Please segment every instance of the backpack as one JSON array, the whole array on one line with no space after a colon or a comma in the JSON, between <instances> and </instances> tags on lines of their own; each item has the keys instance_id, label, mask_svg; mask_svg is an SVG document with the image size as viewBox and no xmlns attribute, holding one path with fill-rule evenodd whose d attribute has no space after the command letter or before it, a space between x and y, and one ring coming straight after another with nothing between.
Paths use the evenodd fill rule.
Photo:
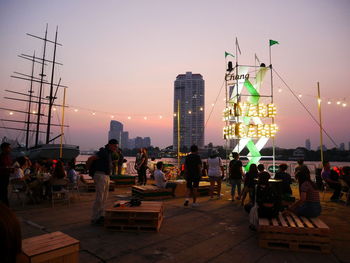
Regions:
<instances>
[{"instance_id":1,"label":"backpack","mask_svg":"<svg viewBox=\"0 0 350 263\"><path fill-rule=\"evenodd\" d=\"M96 171L96 164L98 159L100 159L95 155L93 155L89 157L86 162L86 169L88 170L89 176L93 177Z\"/></svg>"}]
</instances>

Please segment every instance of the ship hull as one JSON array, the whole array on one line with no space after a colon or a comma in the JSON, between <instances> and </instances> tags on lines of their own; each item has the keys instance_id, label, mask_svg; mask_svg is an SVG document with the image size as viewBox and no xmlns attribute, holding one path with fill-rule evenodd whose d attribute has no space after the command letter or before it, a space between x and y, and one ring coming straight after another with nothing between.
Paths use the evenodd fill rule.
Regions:
<instances>
[{"instance_id":1,"label":"ship hull","mask_svg":"<svg viewBox=\"0 0 350 263\"><path fill-rule=\"evenodd\" d=\"M77 157L80 153L79 147L80 146L63 144L62 147L62 157L60 157L60 153L61 145L59 144L46 144L42 145L38 145L37 147L31 148L28 151L29 158L32 160L47 159L61 159L64 161L69 161Z\"/></svg>"}]
</instances>

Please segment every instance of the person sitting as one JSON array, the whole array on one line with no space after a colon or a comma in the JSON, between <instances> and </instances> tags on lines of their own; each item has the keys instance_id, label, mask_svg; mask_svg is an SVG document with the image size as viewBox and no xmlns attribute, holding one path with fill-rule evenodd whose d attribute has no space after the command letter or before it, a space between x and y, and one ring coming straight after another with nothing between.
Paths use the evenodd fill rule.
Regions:
<instances>
[{"instance_id":1,"label":"person sitting","mask_svg":"<svg viewBox=\"0 0 350 263\"><path fill-rule=\"evenodd\" d=\"M258 208L258 214L259 218L272 218L277 216L281 206L281 201L276 193L273 189L269 184L270 175L266 172L263 172L259 174L257 189L256 193L257 197L256 202L257 200Z\"/></svg>"},{"instance_id":2,"label":"person sitting","mask_svg":"<svg viewBox=\"0 0 350 263\"><path fill-rule=\"evenodd\" d=\"M299 184L300 194L300 200L291 205L286 211L286 213L290 212L294 212L297 216L314 217L318 217L321 213L321 208L319 194L317 187L314 182L312 182L310 178L310 174L306 170L298 172L297 176Z\"/></svg>"},{"instance_id":3,"label":"person sitting","mask_svg":"<svg viewBox=\"0 0 350 263\"><path fill-rule=\"evenodd\" d=\"M168 182L167 181L165 175L162 170L163 168L163 162L159 161L161 162L157 162L156 167L156 169L154 173L155 182L157 187L162 188L171 188L173 197L175 197L175 193L176 183Z\"/></svg>"},{"instance_id":4,"label":"person sitting","mask_svg":"<svg viewBox=\"0 0 350 263\"><path fill-rule=\"evenodd\" d=\"M50 180L50 183L54 191L59 191L61 190L67 185L66 174L64 167L64 165L62 161L58 160L55 167Z\"/></svg>"},{"instance_id":5,"label":"person sitting","mask_svg":"<svg viewBox=\"0 0 350 263\"><path fill-rule=\"evenodd\" d=\"M250 165L249 170L245 175L244 180L244 185L241 203L242 207L244 204L244 203L247 193L249 193L250 202L253 203L254 201L253 197L254 193L255 181L258 177L258 172L257 165L253 163L253 164Z\"/></svg>"},{"instance_id":6,"label":"person sitting","mask_svg":"<svg viewBox=\"0 0 350 263\"><path fill-rule=\"evenodd\" d=\"M292 182L291 175L288 173L286 171L288 167L288 165L284 163L279 165L279 169L277 173L275 174L274 179L281 180L282 180L282 189L283 195L292 195L292 190L290 184L291 186Z\"/></svg>"},{"instance_id":7,"label":"person sitting","mask_svg":"<svg viewBox=\"0 0 350 263\"><path fill-rule=\"evenodd\" d=\"M264 164L260 164L257 166L258 172L258 177L259 179L262 175L265 179L267 176L269 180L271 177L269 173L265 170L265 168Z\"/></svg>"},{"instance_id":8,"label":"person sitting","mask_svg":"<svg viewBox=\"0 0 350 263\"><path fill-rule=\"evenodd\" d=\"M309 169L308 168L304 163L304 160L301 159L297 161L297 164L299 164L295 167L294 174L295 179L297 180L297 175L299 172L303 172L310 173Z\"/></svg>"},{"instance_id":9,"label":"person sitting","mask_svg":"<svg viewBox=\"0 0 350 263\"><path fill-rule=\"evenodd\" d=\"M328 186L334 190L333 194L331 197L331 201L335 201L339 200L340 195L341 191L341 185L338 180L339 179L339 175L334 171L331 168L329 161L325 161L327 160L323 161L323 170L321 174L322 178Z\"/></svg>"},{"instance_id":10,"label":"person sitting","mask_svg":"<svg viewBox=\"0 0 350 263\"><path fill-rule=\"evenodd\" d=\"M78 175L76 171L75 170L75 163L73 162L69 162L68 165L67 174L67 178L71 184L76 184L78 179Z\"/></svg>"}]
</instances>

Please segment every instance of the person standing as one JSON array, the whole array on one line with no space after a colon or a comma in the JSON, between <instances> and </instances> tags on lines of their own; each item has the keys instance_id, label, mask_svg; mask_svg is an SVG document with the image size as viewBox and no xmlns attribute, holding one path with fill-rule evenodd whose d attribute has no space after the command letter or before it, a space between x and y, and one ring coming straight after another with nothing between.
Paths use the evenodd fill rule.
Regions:
<instances>
[{"instance_id":1,"label":"person standing","mask_svg":"<svg viewBox=\"0 0 350 263\"><path fill-rule=\"evenodd\" d=\"M10 174L14 171L13 167L12 169L13 161L11 157L11 149L12 151L10 144L6 142L3 142L0 147L1 147L0 162L0 202L2 202L7 206L9 206L8 194L8 190L9 180Z\"/></svg>"},{"instance_id":2,"label":"person standing","mask_svg":"<svg viewBox=\"0 0 350 263\"><path fill-rule=\"evenodd\" d=\"M338 201L341 193L341 185L339 181L338 182L339 176L335 171L331 169L331 166L329 161L325 160L324 162L323 160L323 169L321 175L322 178L329 187L334 190L333 194L331 197L331 201Z\"/></svg>"},{"instance_id":3,"label":"person standing","mask_svg":"<svg viewBox=\"0 0 350 263\"><path fill-rule=\"evenodd\" d=\"M244 174L243 169L243 165L241 161L239 159L239 155L236 151L232 153L233 160L230 161L229 166L229 178L231 186L231 191L232 201L234 201L235 195L235 190L237 186L237 189L238 195L237 200L241 200L241 188L242 178Z\"/></svg>"},{"instance_id":4,"label":"person standing","mask_svg":"<svg viewBox=\"0 0 350 263\"><path fill-rule=\"evenodd\" d=\"M201 178L202 162L200 157L198 154L198 148L196 145L192 145L190 149L191 153L190 154L186 156L185 163L185 176L187 191L185 202L184 201L184 206L188 206L189 202L189 198L192 194L193 202L192 206L197 206L196 200L197 196L197 191L199 186L200 176Z\"/></svg>"},{"instance_id":5,"label":"person standing","mask_svg":"<svg viewBox=\"0 0 350 263\"><path fill-rule=\"evenodd\" d=\"M113 154L117 151L119 142L115 139L111 139L106 146L99 150L96 155L96 159L94 165L95 171L93 177L95 184L96 192L96 196L92 211L92 218L91 223L95 225L99 225L104 223L104 209L105 203L108 197L109 186L110 180L110 176L113 171Z\"/></svg>"},{"instance_id":6,"label":"person standing","mask_svg":"<svg viewBox=\"0 0 350 263\"><path fill-rule=\"evenodd\" d=\"M221 158L218 156L218 152L217 151L213 151L211 155L208 159L208 174L210 185L210 197L212 200L215 184L216 181L217 185L217 189L218 199L220 199L221 195L221 182L224 177L224 169L223 167Z\"/></svg>"},{"instance_id":7,"label":"person standing","mask_svg":"<svg viewBox=\"0 0 350 263\"><path fill-rule=\"evenodd\" d=\"M146 170L147 172L148 158L147 151L145 148L141 148L139 153L136 158L136 164L135 166L138 173L138 181L139 185L146 185L147 181Z\"/></svg>"}]
</instances>

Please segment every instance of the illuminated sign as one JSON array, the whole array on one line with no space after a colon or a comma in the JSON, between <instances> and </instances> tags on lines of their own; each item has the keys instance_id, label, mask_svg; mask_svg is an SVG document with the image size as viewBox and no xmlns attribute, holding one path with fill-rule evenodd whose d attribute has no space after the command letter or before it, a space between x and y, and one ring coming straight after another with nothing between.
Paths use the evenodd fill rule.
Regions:
<instances>
[{"instance_id":1,"label":"illuminated sign","mask_svg":"<svg viewBox=\"0 0 350 263\"><path fill-rule=\"evenodd\" d=\"M230 120L234 117L265 117L274 118L276 115L276 109L275 105L271 103L266 105L261 103L257 104L253 104L246 102L242 102L238 103L234 103L233 106L227 107L224 111L224 121L229 120Z\"/></svg>"},{"instance_id":2,"label":"illuminated sign","mask_svg":"<svg viewBox=\"0 0 350 263\"><path fill-rule=\"evenodd\" d=\"M225 75L225 80L228 81L238 80L242 79L246 80L249 79L249 75L248 73L246 74L234 75L236 74L229 74L229 73Z\"/></svg>"},{"instance_id":3,"label":"illuminated sign","mask_svg":"<svg viewBox=\"0 0 350 263\"><path fill-rule=\"evenodd\" d=\"M230 125L224 127L223 130L223 134L225 139L242 138L259 138L264 137L266 138L275 137L276 134L278 130L278 128L276 124L251 124L238 123Z\"/></svg>"}]
</instances>

